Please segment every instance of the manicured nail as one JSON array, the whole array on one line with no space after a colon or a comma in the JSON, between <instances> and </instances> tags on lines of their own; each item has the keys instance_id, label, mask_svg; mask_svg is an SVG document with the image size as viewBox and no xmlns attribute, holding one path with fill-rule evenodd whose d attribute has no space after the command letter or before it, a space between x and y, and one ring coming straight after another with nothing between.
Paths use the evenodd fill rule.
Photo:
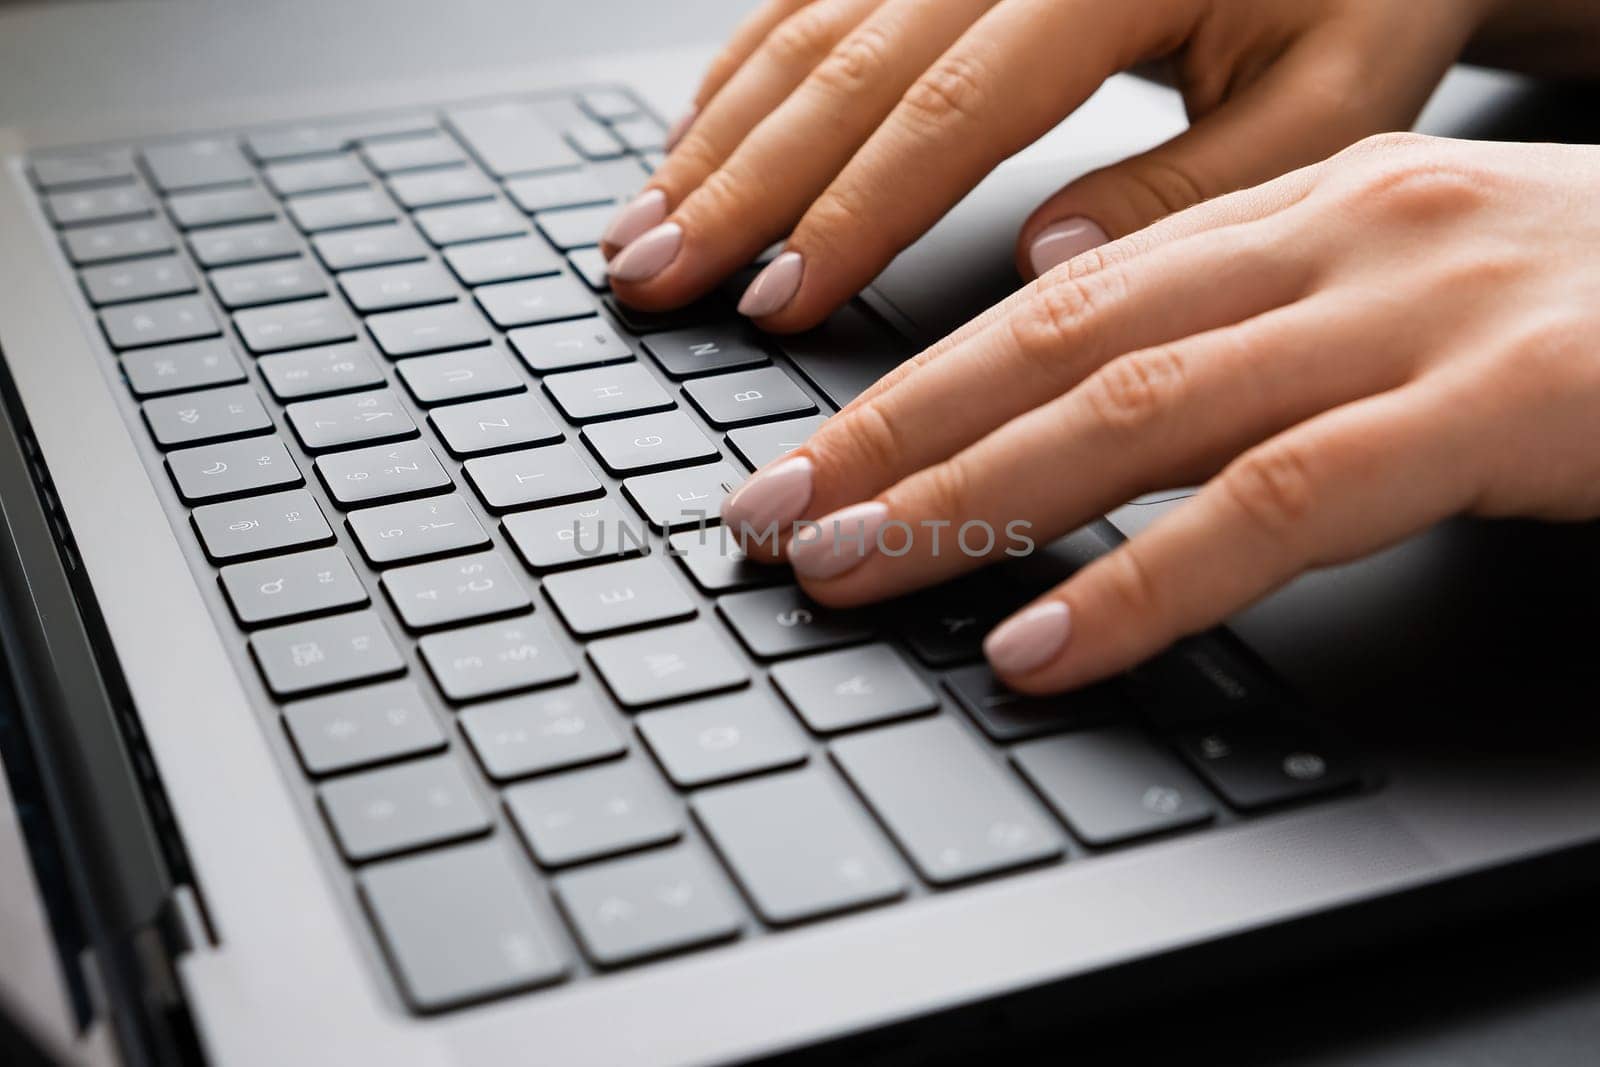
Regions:
<instances>
[{"instance_id":1,"label":"manicured nail","mask_svg":"<svg viewBox=\"0 0 1600 1067\"><path fill-rule=\"evenodd\" d=\"M721 511L722 523L742 540L746 534L769 543L775 548L786 541L790 531L786 528L802 514L812 495L815 464L806 456L795 456L783 460L757 473L724 502Z\"/></svg>"},{"instance_id":2,"label":"manicured nail","mask_svg":"<svg viewBox=\"0 0 1600 1067\"><path fill-rule=\"evenodd\" d=\"M645 281L657 275L675 259L682 243L683 231L677 223L665 223L650 230L625 247L608 265L608 274L612 280L628 283Z\"/></svg>"},{"instance_id":3,"label":"manicured nail","mask_svg":"<svg viewBox=\"0 0 1600 1067\"><path fill-rule=\"evenodd\" d=\"M667 201L665 193L659 189L650 189L641 193L621 208L611 219L602 235L602 240L605 244L619 248L625 247L651 228L661 223L667 216Z\"/></svg>"},{"instance_id":4,"label":"manicured nail","mask_svg":"<svg viewBox=\"0 0 1600 1067\"><path fill-rule=\"evenodd\" d=\"M1074 217L1051 224L1035 237L1029 251L1029 259L1036 276L1044 274L1055 266L1108 241L1108 236L1100 226L1085 217Z\"/></svg>"},{"instance_id":5,"label":"manicured nail","mask_svg":"<svg viewBox=\"0 0 1600 1067\"><path fill-rule=\"evenodd\" d=\"M842 509L818 520L816 536L801 537L801 530L789 541L788 556L794 570L805 577L825 579L837 577L860 565L876 548L877 534L889 517L888 505L877 502L867 502Z\"/></svg>"},{"instance_id":6,"label":"manicured nail","mask_svg":"<svg viewBox=\"0 0 1600 1067\"><path fill-rule=\"evenodd\" d=\"M692 106L670 126L664 145L665 150L669 152L673 150L696 119L700 110L696 107Z\"/></svg>"},{"instance_id":7,"label":"manicured nail","mask_svg":"<svg viewBox=\"0 0 1600 1067\"><path fill-rule=\"evenodd\" d=\"M803 258L799 253L790 251L781 254L765 267L754 279L744 293L737 307L739 313L748 317L757 318L773 314L789 303L799 288L804 266Z\"/></svg>"},{"instance_id":8,"label":"manicured nail","mask_svg":"<svg viewBox=\"0 0 1600 1067\"><path fill-rule=\"evenodd\" d=\"M1006 621L988 635L983 644L985 655L994 669L1004 675L1019 675L1029 673L1053 659L1066 644L1071 628L1070 610L1064 602L1050 601L1026 609Z\"/></svg>"}]
</instances>

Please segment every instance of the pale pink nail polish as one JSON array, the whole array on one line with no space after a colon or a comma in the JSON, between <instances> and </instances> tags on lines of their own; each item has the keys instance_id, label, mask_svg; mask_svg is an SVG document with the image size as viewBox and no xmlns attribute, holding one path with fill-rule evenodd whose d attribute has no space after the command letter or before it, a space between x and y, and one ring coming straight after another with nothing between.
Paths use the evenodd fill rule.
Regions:
<instances>
[{"instance_id":1,"label":"pale pink nail polish","mask_svg":"<svg viewBox=\"0 0 1600 1067\"><path fill-rule=\"evenodd\" d=\"M658 189L650 189L641 193L621 208L611 219L602 235L602 242L620 248L625 247L641 235L664 220L667 214L667 201L665 193Z\"/></svg>"},{"instance_id":2,"label":"pale pink nail polish","mask_svg":"<svg viewBox=\"0 0 1600 1067\"><path fill-rule=\"evenodd\" d=\"M1052 268L1090 249L1106 243L1109 239L1104 230L1093 221L1082 217L1075 217L1053 223L1040 232L1034 239L1029 250L1029 261L1036 276L1044 274Z\"/></svg>"},{"instance_id":3,"label":"pale pink nail polish","mask_svg":"<svg viewBox=\"0 0 1600 1067\"><path fill-rule=\"evenodd\" d=\"M1004 622L987 636L983 645L985 654L992 667L1001 674L1015 676L1032 672L1055 658L1066 644L1071 630L1070 608L1062 601L1050 601L1027 608Z\"/></svg>"},{"instance_id":4,"label":"pale pink nail polish","mask_svg":"<svg viewBox=\"0 0 1600 1067\"><path fill-rule=\"evenodd\" d=\"M692 106L671 125L664 143L665 150L671 152L681 140L697 118L699 111L697 107Z\"/></svg>"},{"instance_id":5,"label":"pale pink nail polish","mask_svg":"<svg viewBox=\"0 0 1600 1067\"><path fill-rule=\"evenodd\" d=\"M739 313L748 317L757 318L775 313L790 302L799 288L805 263L800 253L788 251L779 255L756 276L744 293L737 307Z\"/></svg>"},{"instance_id":6,"label":"pale pink nail polish","mask_svg":"<svg viewBox=\"0 0 1600 1067\"><path fill-rule=\"evenodd\" d=\"M611 280L629 283L645 281L657 275L675 259L681 247L683 236L683 229L677 223L664 223L637 238L618 253L607 266Z\"/></svg>"},{"instance_id":7,"label":"pale pink nail polish","mask_svg":"<svg viewBox=\"0 0 1600 1067\"><path fill-rule=\"evenodd\" d=\"M888 505L877 502L867 502L842 509L815 521L818 529L815 537L793 538L789 541L788 558L795 571L803 576L816 579L835 578L858 566L877 550L877 535L889 517Z\"/></svg>"},{"instance_id":8,"label":"pale pink nail polish","mask_svg":"<svg viewBox=\"0 0 1600 1067\"><path fill-rule=\"evenodd\" d=\"M806 456L792 456L758 472L722 504L721 515L723 523L742 543L749 538L776 548L788 540L791 530L787 527L802 514L812 495L815 464Z\"/></svg>"}]
</instances>

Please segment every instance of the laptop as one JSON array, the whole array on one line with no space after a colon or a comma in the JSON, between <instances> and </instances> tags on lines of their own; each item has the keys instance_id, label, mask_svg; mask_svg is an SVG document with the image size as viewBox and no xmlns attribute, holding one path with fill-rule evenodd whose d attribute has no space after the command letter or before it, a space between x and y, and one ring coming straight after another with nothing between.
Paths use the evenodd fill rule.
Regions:
<instances>
[{"instance_id":1,"label":"laptop","mask_svg":"<svg viewBox=\"0 0 1600 1067\"><path fill-rule=\"evenodd\" d=\"M723 1064L783 1055L930 1063L995 1028L1025 1031L1100 1005L1317 957L1349 943L1547 889L1551 858L1582 856L1600 833L1600 751L1577 693L1593 691L1587 636L1562 610L1598 588L1589 529L1452 523L1369 562L1318 575L1101 687L1030 701L997 687L978 650L987 626L1183 497L1153 496L1015 563L866 612L833 612L806 601L785 572L742 561L713 521L720 499L890 367L1006 290L1014 222L1066 176L1169 136L1183 116L1168 91L1119 77L1061 129L1004 168L829 324L801 338L762 337L737 319L726 291L678 313L644 316L611 300L596 242L606 216L661 161L664 110L685 98L701 58L679 53L543 65L520 74L349 93L283 91L265 102L196 101L194 112L0 133L0 497L8 698L0 717L5 956L0 991L18 1045L66 1062L126 1064ZM1481 104L1500 88L1462 75L1454 96Z\"/></svg>"}]
</instances>

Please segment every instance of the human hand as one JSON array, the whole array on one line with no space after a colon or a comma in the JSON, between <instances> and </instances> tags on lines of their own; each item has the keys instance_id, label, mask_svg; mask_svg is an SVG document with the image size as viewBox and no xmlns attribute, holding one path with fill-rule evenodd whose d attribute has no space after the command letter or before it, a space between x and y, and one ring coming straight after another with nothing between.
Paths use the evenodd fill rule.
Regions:
<instances>
[{"instance_id":1,"label":"human hand","mask_svg":"<svg viewBox=\"0 0 1600 1067\"><path fill-rule=\"evenodd\" d=\"M1073 688L1136 664L1183 635L1206 629L1307 569L1361 557L1455 513L1571 520L1600 517L1600 347L1600 220L1592 206L1600 180L1600 147L1481 143L1386 134L1260 187L1220 197L1061 265L874 385L795 452L760 471L724 505L723 520L757 556L751 534L809 519L784 549L807 593L827 605L861 605L931 584L1005 555L1013 521L1032 523L1028 536L1043 544L1148 491L1206 483L1198 494L997 627L985 644L991 664L1010 686L1035 694ZM955 534L964 523L983 523L998 536L983 560L958 551ZM933 551L932 525L943 521L942 551Z\"/></svg>"},{"instance_id":2,"label":"human hand","mask_svg":"<svg viewBox=\"0 0 1600 1067\"><path fill-rule=\"evenodd\" d=\"M1044 203L1021 228L1017 264L1027 278L1107 238L1126 235L1171 212L1314 162L1370 133L1407 127L1494 0L909 0L768 0L738 31L696 94L697 113L645 190L618 214L605 235L613 289L624 302L647 310L678 306L705 294L775 241L786 238L785 251L750 287L739 309L768 329L786 332L811 327L863 287L997 164L1042 135L1085 101L1108 76L1149 58L1171 57L1193 126L1167 145L1076 181Z\"/></svg>"}]
</instances>

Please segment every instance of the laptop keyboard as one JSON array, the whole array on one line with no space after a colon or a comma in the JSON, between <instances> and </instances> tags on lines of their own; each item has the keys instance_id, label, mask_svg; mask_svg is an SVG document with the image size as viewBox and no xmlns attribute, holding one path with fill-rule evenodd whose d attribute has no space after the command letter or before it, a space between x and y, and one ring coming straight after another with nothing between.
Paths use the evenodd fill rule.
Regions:
<instances>
[{"instance_id":1,"label":"laptop keyboard","mask_svg":"<svg viewBox=\"0 0 1600 1067\"><path fill-rule=\"evenodd\" d=\"M752 469L797 446L863 381L842 352L892 339L860 305L813 338L762 338L737 319L726 292L672 315L640 315L609 301L597 241L608 216L658 162L664 128L627 91L607 89L373 119L361 118L40 156L29 167L46 215L108 342L151 458L227 631L320 818L411 1008L433 1012L871 907L901 905L981 879L1072 861L1357 785L1356 764L1223 634L1188 641L1129 678L1045 701L1004 692L981 662L981 635L1030 593L1005 567L874 611L840 612L808 602L786 571L745 562L713 523L721 501Z\"/></svg>"}]
</instances>

